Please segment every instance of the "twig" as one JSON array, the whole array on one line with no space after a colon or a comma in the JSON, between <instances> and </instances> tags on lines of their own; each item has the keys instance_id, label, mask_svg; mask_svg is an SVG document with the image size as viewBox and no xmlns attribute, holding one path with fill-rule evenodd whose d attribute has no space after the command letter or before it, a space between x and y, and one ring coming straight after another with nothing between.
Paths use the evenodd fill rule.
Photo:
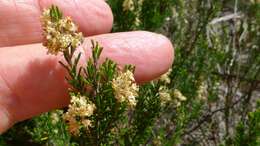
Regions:
<instances>
[{"instance_id":1,"label":"twig","mask_svg":"<svg viewBox=\"0 0 260 146\"><path fill-rule=\"evenodd\" d=\"M223 16L218 18L215 18L208 24L212 25L223 22L230 20L237 19L241 19L242 17L240 14L236 13L232 14L231 14Z\"/></svg>"},{"instance_id":2,"label":"twig","mask_svg":"<svg viewBox=\"0 0 260 146\"><path fill-rule=\"evenodd\" d=\"M243 98L241 98L239 99L232 104L231 106L227 107L220 108L213 111L208 114L203 116L203 118L199 121L197 125L189 130L184 132L183 133L181 136L187 135L187 134L191 133L199 128L200 128L200 126L204 123L210 118L217 113L223 111L227 109L225 108L229 108L229 109L234 107L236 105L241 102Z\"/></svg>"}]
</instances>

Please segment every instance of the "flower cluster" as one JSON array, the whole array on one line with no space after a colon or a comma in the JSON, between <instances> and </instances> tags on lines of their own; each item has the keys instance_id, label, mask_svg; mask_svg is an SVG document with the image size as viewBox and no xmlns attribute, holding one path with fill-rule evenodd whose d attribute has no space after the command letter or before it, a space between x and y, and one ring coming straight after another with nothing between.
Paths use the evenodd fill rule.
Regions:
<instances>
[{"instance_id":1,"label":"flower cluster","mask_svg":"<svg viewBox=\"0 0 260 146\"><path fill-rule=\"evenodd\" d=\"M169 102L172 101L171 95L169 89L165 86L160 86L159 91L159 95L162 105L164 105Z\"/></svg>"},{"instance_id":2,"label":"flower cluster","mask_svg":"<svg viewBox=\"0 0 260 146\"><path fill-rule=\"evenodd\" d=\"M54 125L58 123L61 119L60 118L63 113L63 111L61 110L58 110L51 112L51 116L50 114L52 124L54 124Z\"/></svg>"},{"instance_id":3,"label":"flower cluster","mask_svg":"<svg viewBox=\"0 0 260 146\"><path fill-rule=\"evenodd\" d=\"M78 32L78 28L72 21L70 17L63 18L61 14L58 13L59 11L52 7L52 8L49 9L45 9L43 13L41 18L43 30L43 33L45 41L43 45L47 47L48 49L48 53L52 54L57 55L58 52L63 52L69 48L69 47L74 48L78 47L83 41L83 36L81 32ZM56 11L56 13L52 11ZM55 15L56 14L56 16L52 16Z\"/></svg>"},{"instance_id":4,"label":"flower cluster","mask_svg":"<svg viewBox=\"0 0 260 146\"><path fill-rule=\"evenodd\" d=\"M135 26L137 26L137 27L141 24L140 17L141 12L143 3L144 0L139 0L137 1L137 5L135 5L134 0L124 0L122 7L123 7L123 11L128 11L133 12L136 16L134 22Z\"/></svg>"},{"instance_id":5,"label":"flower cluster","mask_svg":"<svg viewBox=\"0 0 260 146\"><path fill-rule=\"evenodd\" d=\"M133 11L134 9L134 1L132 0L124 0L123 5L123 11Z\"/></svg>"},{"instance_id":6,"label":"flower cluster","mask_svg":"<svg viewBox=\"0 0 260 146\"><path fill-rule=\"evenodd\" d=\"M198 96L197 95L198 99L202 100L206 100L207 98L207 88L205 82L202 82L199 87L197 92Z\"/></svg>"},{"instance_id":7,"label":"flower cluster","mask_svg":"<svg viewBox=\"0 0 260 146\"><path fill-rule=\"evenodd\" d=\"M172 71L172 69L170 69L158 79L160 80L160 81L165 83L168 84L172 81L171 80L169 76Z\"/></svg>"},{"instance_id":8,"label":"flower cluster","mask_svg":"<svg viewBox=\"0 0 260 146\"><path fill-rule=\"evenodd\" d=\"M181 105L181 102L188 100L187 99L178 89L174 89L173 94L173 96L176 98L175 102L177 107Z\"/></svg>"},{"instance_id":9,"label":"flower cluster","mask_svg":"<svg viewBox=\"0 0 260 146\"><path fill-rule=\"evenodd\" d=\"M137 5L138 3L138 7L137 8L135 22L134 23L137 27L140 26L141 22L140 18L141 16L142 9L143 3L144 0L138 0Z\"/></svg>"},{"instance_id":10,"label":"flower cluster","mask_svg":"<svg viewBox=\"0 0 260 146\"><path fill-rule=\"evenodd\" d=\"M78 135L81 128L85 128L88 130L89 127L92 127L92 123L90 119L90 118L93 114L96 108L95 104L94 104L86 99L88 98L84 96L72 96L68 110L64 115L63 117L66 122L68 122L69 130L73 135Z\"/></svg>"},{"instance_id":11,"label":"flower cluster","mask_svg":"<svg viewBox=\"0 0 260 146\"><path fill-rule=\"evenodd\" d=\"M162 83L162 84L159 89L159 95L161 102L161 103L163 106L166 105L166 104L171 102L175 100L172 99L172 90L167 87L167 84L170 84L171 80L169 76L172 71L172 69L170 69L157 80Z\"/></svg>"},{"instance_id":12,"label":"flower cluster","mask_svg":"<svg viewBox=\"0 0 260 146\"><path fill-rule=\"evenodd\" d=\"M178 107L182 104L180 103L187 100L187 99L178 89L174 89L174 90L169 89L165 86L161 86L159 89L159 95L161 102L162 106L166 105L168 103L172 103L177 107Z\"/></svg>"},{"instance_id":13,"label":"flower cluster","mask_svg":"<svg viewBox=\"0 0 260 146\"><path fill-rule=\"evenodd\" d=\"M139 89L135 81L133 73L129 70L128 70L124 72L120 72L119 70L118 76L112 80L112 86L114 90L115 97L118 101L119 102L124 102L126 101L130 107L132 107L136 105L136 98L138 95L138 91Z\"/></svg>"}]
</instances>

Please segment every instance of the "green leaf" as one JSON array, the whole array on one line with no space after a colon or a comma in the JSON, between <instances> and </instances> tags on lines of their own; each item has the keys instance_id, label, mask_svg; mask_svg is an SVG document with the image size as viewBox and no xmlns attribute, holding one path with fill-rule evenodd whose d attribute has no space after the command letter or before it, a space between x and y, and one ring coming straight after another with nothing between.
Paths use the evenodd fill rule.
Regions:
<instances>
[{"instance_id":1,"label":"green leaf","mask_svg":"<svg viewBox=\"0 0 260 146\"><path fill-rule=\"evenodd\" d=\"M54 21L58 21L58 20L62 19L63 15L62 13L57 6L53 5L52 4L50 11L50 15L52 20Z\"/></svg>"},{"instance_id":2,"label":"green leaf","mask_svg":"<svg viewBox=\"0 0 260 146\"><path fill-rule=\"evenodd\" d=\"M103 49L103 48L99 46L98 42L93 42L95 41L91 40L92 46L92 56L94 60L98 60L100 56Z\"/></svg>"}]
</instances>

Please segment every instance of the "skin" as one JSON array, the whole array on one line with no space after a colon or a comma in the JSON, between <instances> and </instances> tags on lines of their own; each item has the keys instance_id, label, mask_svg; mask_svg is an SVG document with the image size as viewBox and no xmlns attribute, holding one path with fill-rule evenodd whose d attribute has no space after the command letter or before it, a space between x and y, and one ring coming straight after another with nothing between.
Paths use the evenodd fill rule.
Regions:
<instances>
[{"instance_id":1,"label":"skin","mask_svg":"<svg viewBox=\"0 0 260 146\"><path fill-rule=\"evenodd\" d=\"M91 39L98 41L100 45L105 48L101 57L101 61L108 57L116 62L121 66L125 64L131 64L136 65L135 78L138 83L146 82L158 77L167 71L172 64L174 57L173 47L170 41L162 35L143 31L115 33L109 33L112 27L113 21L113 16L111 10L104 0L10 0L1 0L0 3L0 94L0 133L3 133L15 123L54 109L63 107L68 105L69 99L67 92L68 85L64 79L66 72L57 61L62 60L62 55L55 56L46 54L47 50L40 44L42 40L40 22L39 18L43 9L48 7L52 4L58 5L67 16L71 16L74 21L79 25L80 29L86 37L84 44L77 49L83 53L81 62L85 62L89 56Z\"/></svg>"}]
</instances>

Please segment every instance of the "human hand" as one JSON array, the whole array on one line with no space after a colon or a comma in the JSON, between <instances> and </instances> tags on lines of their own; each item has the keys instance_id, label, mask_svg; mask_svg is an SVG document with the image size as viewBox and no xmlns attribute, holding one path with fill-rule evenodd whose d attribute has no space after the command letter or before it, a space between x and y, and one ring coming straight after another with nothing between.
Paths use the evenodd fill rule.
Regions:
<instances>
[{"instance_id":1,"label":"human hand","mask_svg":"<svg viewBox=\"0 0 260 146\"><path fill-rule=\"evenodd\" d=\"M68 86L64 79L66 72L58 62L62 57L55 56L46 54L47 50L40 43L42 40L41 30L39 17L42 9L54 4L61 8L65 15L71 16L74 22L80 26L80 30L87 36L92 36L86 38L85 42L81 48L85 50L85 54L84 58L88 59L91 44L89 40L93 39L99 43L104 49L101 58L110 58L120 65L129 64L136 66L135 77L139 83L148 81L158 77L169 69L173 61L173 48L171 42L165 37L161 35L142 31L105 34L111 30L113 21L112 13L109 7L104 0L18 0L5 0L0 2L0 96L0 133L5 131L15 123L32 117L41 113L66 106L69 102L67 91Z\"/></svg>"}]
</instances>

